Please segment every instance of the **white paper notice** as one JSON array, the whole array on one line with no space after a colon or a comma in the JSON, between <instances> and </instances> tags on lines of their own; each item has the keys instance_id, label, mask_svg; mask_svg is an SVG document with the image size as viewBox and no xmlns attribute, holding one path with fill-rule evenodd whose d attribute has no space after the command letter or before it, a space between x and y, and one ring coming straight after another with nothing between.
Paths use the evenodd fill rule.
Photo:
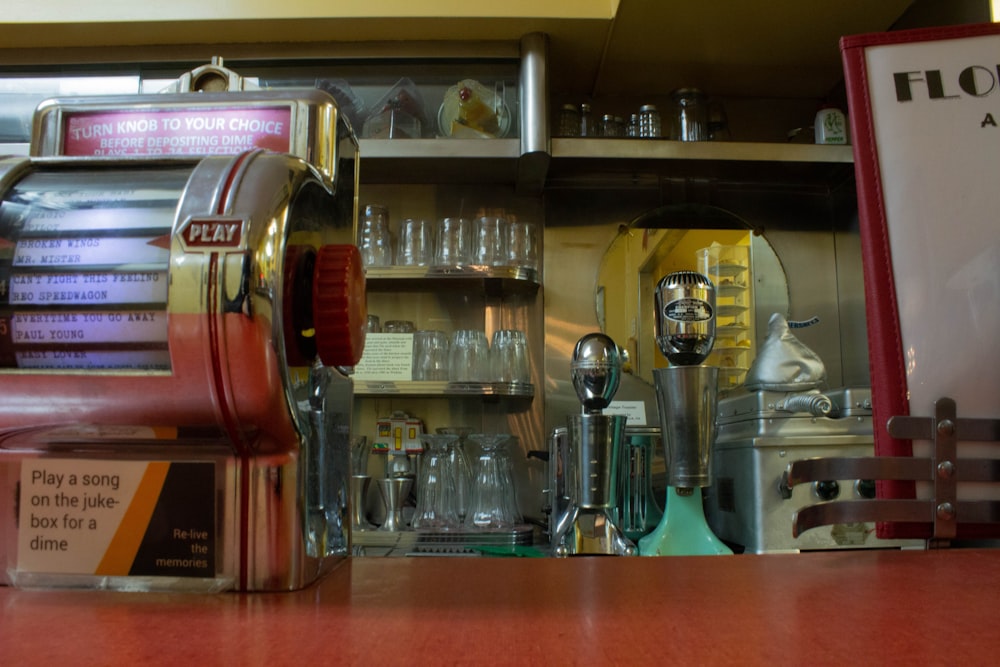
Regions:
<instances>
[{"instance_id":1,"label":"white paper notice","mask_svg":"<svg viewBox=\"0 0 1000 667\"><path fill-rule=\"evenodd\" d=\"M354 368L354 379L360 381L412 381L413 334L397 333L383 334L371 333L366 336L366 343L362 358Z\"/></svg>"},{"instance_id":2,"label":"white paper notice","mask_svg":"<svg viewBox=\"0 0 1000 667\"><path fill-rule=\"evenodd\" d=\"M627 417L626 424L632 426L639 426L646 425L645 403L642 401L612 401L602 412L607 415L624 415Z\"/></svg>"}]
</instances>

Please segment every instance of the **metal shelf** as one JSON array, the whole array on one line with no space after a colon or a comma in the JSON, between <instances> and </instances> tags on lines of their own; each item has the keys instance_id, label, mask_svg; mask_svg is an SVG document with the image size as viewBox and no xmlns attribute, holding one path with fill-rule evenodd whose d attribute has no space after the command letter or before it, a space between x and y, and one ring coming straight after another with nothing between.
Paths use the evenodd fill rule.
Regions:
<instances>
[{"instance_id":1,"label":"metal shelf","mask_svg":"<svg viewBox=\"0 0 1000 667\"><path fill-rule=\"evenodd\" d=\"M369 381L355 381L355 395L360 396L456 397L513 397L532 398L534 394L534 385L525 383L488 383L432 381L391 381L371 380Z\"/></svg>"},{"instance_id":2,"label":"metal shelf","mask_svg":"<svg viewBox=\"0 0 1000 667\"><path fill-rule=\"evenodd\" d=\"M445 287L462 291L477 292L490 296L499 296L513 294L536 294L540 285L537 271L529 268L509 266L497 267L475 266L451 267L393 267L369 267L366 271L367 289L371 292L420 292Z\"/></svg>"},{"instance_id":3,"label":"metal shelf","mask_svg":"<svg viewBox=\"0 0 1000 667\"><path fill-rule=\"evenodd\" d=\"M687 177L750 182L773 182L828 186L839 184L853 176L853 150L851 146L738 142L683 142L659 139L552 138L551 143L551 159L547 180L551 185L566 181L603 179L614 183L616 174L634 180L646 174L656 177Z\"/></svg>"},{"instance_id":4,"label":"metal shelf","mask_svg":"<svg viewBox=\"0 0 1000 667\"><path fill-rule=\"evenodd\" d=\"M539 166L538 155L522 155L521 139L466 139L432 138L424 139L359 140L361 160L360 177L363 184L435 184L440 183L463 184L514 184L521 190L532 192L541 191L545 170ZM547 163L547 155L542 162Z\"/></svg>"},{"instance_id":5,"label":"metal shelf","mask_svg":"<svg viewBox=\"0 0 1000 667\"><path fill-rule=\"evenodd\" d=\"M759 180L836 182L853 173L853 150L851 146L741 142L686 142L642 139L552 138L546 176L550 181L585 173L620 172L645 172L722 177L741 174ZM525 171L525 161L539 162L536 155L521 155L520 139L475 140L439 138L433 139L361 140L361 178L364 183L431 183L444 182L467 183L519 183Z\"/></svg>"}]
</instances>

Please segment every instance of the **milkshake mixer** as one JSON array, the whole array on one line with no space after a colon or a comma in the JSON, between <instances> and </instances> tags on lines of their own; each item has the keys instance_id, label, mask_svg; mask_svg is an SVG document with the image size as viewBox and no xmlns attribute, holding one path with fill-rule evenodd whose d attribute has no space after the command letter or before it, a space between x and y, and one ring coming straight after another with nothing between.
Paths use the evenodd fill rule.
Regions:
<instances>
[{"instance_id":1,"label":"milkshake mixer","mask_svg":"<svg viewBox=\"0 0 1000 667\"><path fill-rule=\"evenodd\" d=\"M604 334L592 333L581 338L576 344L571 365L572 381L582 404L582 413L568 416L566 444L561 450L569 497L565 511L558 515L553 534L553 549L556 556L581 555L636 555L636 548L615 523L613 514L617 502L619 453L624 437L627 418L623 415L604 415L603 411L610 403L619 386L622 369L621 351L612 339Z\"/></svg>"},{"instance_id":2,"label":"milkshake mixer","mask_svg":"<svg viewBox=\"0 0 1000 667\"><path fill-rule=\"evenodd\" d=\"M667 275L659 281L654 296L656 310L655 331L657 345L671 365L654 371L655 388L665 452L668 482L664 516L653 532L639 540L639 553L645 556L670 555L712 555L733 553L712 532L705 519L701 489L711 485L711 447L715 439L718 398L718 368L701 365L711 352L715 337L715 288L708 278L697 272L679 271Z\"/></svg>"}]
</instances>

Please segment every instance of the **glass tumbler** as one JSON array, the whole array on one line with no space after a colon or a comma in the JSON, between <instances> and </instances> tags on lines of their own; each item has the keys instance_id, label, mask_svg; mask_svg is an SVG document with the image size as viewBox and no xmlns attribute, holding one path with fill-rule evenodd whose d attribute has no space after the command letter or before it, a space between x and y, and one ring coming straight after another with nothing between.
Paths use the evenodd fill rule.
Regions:
<instances>
[{"instance_id":1,"label":"glass tumbler","mask_svg":"<svg viewBox=\"0 0 1000 667\"><path fill-rule=\"evenodd\" d=\"M519 330L496 330L493 335L490 353L493 381L504 383L530 383L527 343L525 333Z\"/></svg>"},{"instance_id":2,"label":"glass tumbler","mask_svg":"<svg viewBox=\"0 0 1000 667\"><path fill-rule=\"evenodd\" d=\"M470 220L462 218L444 218L438 221L435 231L433 265L437 267L462 267L472 263L471 243L472 239L472 225Z\"/></svg>"},{"instance_id":3,"label":"glass tumbler","mask_svg":"<svg viewBox=\"0 0 1000 667\"><path fill-rule=\"evenodd\" d=\"M449 374L449 338L444 332L436 330L421 330L414 333L413 347L412 378L416 381L447 381Z\"/></svg>"},{"instance_id":4,"label":"glass tumbler","mask_svg":"<svg viewBox=\"0 0 1000 667\"><path fill-rule=\"evenodd\" d=\"M415 333L415 326L413 322L408 320L387 320L382 327L382 333Z\"/></svg>"},{"instance_id":5,"label":"glass tumbler","mask_svg":"<svg viewBox=\"0 0 1000 667\"><path fill-rule=\"evenodd\" d=\"M417 489L417 500L411 526L414 530L437 531L457 530L461 527L457 509L456 475L450 455L450 448L458 439L458 435L434 434L421 434L421 439L428 447L421 465Z\"/></svg>"},{"instance_id":6,"label":"glass tumbler","mask_svg":"<svg viewBox=\"0 0 1000 667\"><path fill-rule=\"evenodd\" d=\"M538 270L538 244L537 229L534 223L516 220L510 222L508 228L508 242L507 253L508 261L504 264Z\"/></svg>"},{"instance_id":7,"label":"glass tumbler","mask_svg":"<svg viewBox=\"0 0 1000 667\"><path fill-rule=\"evenodd\" d=\"M476 218L473 225L473 237L472 248L473 264L482 266L503 266L508 264L508 222L504 217L488 216Z\"/></svg>"},{"instance_id":8,"label":"glass tumbler","mask_svg":"<svg viewBox=\"0 0 1000 667\"><path fill-rule=\"evenodd\" d=\"M449 380L453 382L488 382L491 374L488 340L483 330L464 329L453 331L449 353Z\"/></svg>"},{"instance_id":9,"label":"glass tumbler","mask_svg":"<svg viewBox=\"0 0 1000 667\"><path fill-rule=\"evenodd\" d=\"M429 266L433 258L433 230L430 224L425 220L407 219L401 223L398 238L396 258L396 264L400 266Z\"/></svg>"},{"instance_id":10,"label":"glass tumbler","mask_svg":"<svg viewBox=\"0 0 1000 667\"><path fill-rule=\"evenodd\" d=\"M365 207L360 227L358 243L363 265L367 267L380 267L391 266L393 262L393 241L389 223L389 216L388 209L384 206L372 204Z\"/></svg>"},{"instance_id":11,"label":"glass tumbler","mask_svg":"<svg viewBox=\"0 0 1000 667\"><path fill-rule=\"evenodd\" d=\"M369 457L371 450L367 440L367 436L353 436L351 439L351 474L362 476L368 474L368 469Z\"/></svg>"},{"instance_id":12,"label":"glass tumbler","mask_svg":"<svg viewBox=\"0 0 1000 667\"><path fill-rule=\"evenodd\" d=\"M511 436L504 434L471 434L470 439L479 444L481 451L476 463L471 488L470 501L465 520L465 529L489 532L501 532L513 530L520 520L516 507L516 495L510 463L504 451L504 446Z\"/></svg>"}]
</instances>

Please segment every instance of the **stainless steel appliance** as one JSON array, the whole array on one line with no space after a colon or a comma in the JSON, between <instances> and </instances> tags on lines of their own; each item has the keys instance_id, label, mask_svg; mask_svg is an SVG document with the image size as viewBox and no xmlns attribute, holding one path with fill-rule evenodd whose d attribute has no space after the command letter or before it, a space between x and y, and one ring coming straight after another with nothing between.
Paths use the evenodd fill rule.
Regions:
<instances>
[{"instance_id":1,"label":"stainless steel appliance","mask_svg":"<svg viewBox=\"0 0 1000 667\"><path fill-rule=\"evenodd\" d=\"M576 344L571 365L571 377L582 406L582 413L568 416L566 432L554 433L550 441L550 485L555 499L550 526L553 553L558 556L581 555L635 555L637 549L618 526L615 514L618 504L619 468L626 425L626 416L603 414L618 389L622 365L620 349L609 336L598 333L584 335ZM559 470L563 471L562 484L558 484Z\"/></svg>"},{"instance_id":2,"label":"stainless steel appliance","mask_svg":"<svg viewBox=\"0 0 1000 667\"><path fill-rule=\"evenodd\" d=\"M309 584L349 552L346 505L353 388L346 369L360 359L366 320L364 278L357 249L350 242L354 222L357 146L349 129L335 123L354 150L333 161L345 174L324 173L298 157L255 150L217 157L133 158L9 158L0 160L0 535L0 581L20 586L74 586L148 590L285 590Z\"/></svg>"},{"instance_id":3,"label":"stainless steel appliance","mask_svg":"<svg viewBox=\"0 0 1000 667\"><path fill-rule=\"evenodd\" d=\"M708 490L705 504L709 523L720 538L751 553L792 552L807 550L863 548L923 548L922 540L890 540L876 538L874 523L861 522L818 527L793 537L793 518L798 509L818 502L875 497L874 480L824 480L790 488L784 478L787 465L793 461L815 457L861 457L873 455L872 408L870 388L856 387L825 391L790 392L762 391L734 395L720 400L717 438L713 449L714 483Z\"/></svg>"},{"instance_id":4,"label":"stainless steel appliance","mask_svg":"<svg viewBox=\"0 0 1000 667\"><path fill-rule=\"evenodd\" d=\"M639 553L644 556L732 554L730 550L714 535L705 520L701 489L711 485L711 450L715 436L718 399L718 368L701 365L712 351L716 334L715 320L716 296L714 284L704 275L690 271L677 271L661 278L654 292L656 341L660 351L671 365L653 370L660 425L665 451L668 485L663 518L652 532L639 540Z\"/></svg>"}]
</instances>

